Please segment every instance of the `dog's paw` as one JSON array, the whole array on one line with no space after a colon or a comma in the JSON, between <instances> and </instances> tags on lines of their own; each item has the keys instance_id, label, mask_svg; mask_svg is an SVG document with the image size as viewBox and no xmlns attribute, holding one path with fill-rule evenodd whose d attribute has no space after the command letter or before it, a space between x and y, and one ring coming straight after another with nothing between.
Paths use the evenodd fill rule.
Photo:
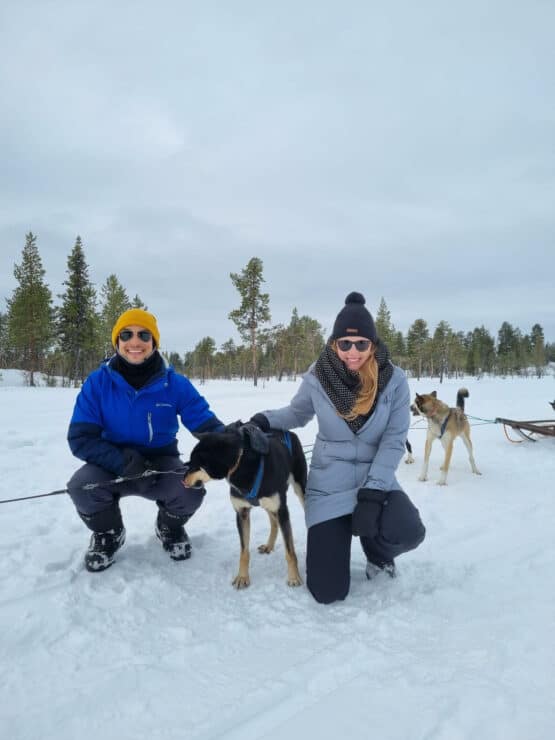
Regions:
<instances>
[{"instance_id":1,"label":"dog's paw","mask_svg":"<svg viewBox=\"0 0 555 740\"><path fill-rule=\"evenodd\" d=\"M426 475L422 475L418 477L418 479L419 481L424 482L428 479Z\"/></svg>"},{"instance_id":2,"label":"dog's paw","mask_svg":"<svg viewBox=\"0 0 555 740\"><path fill-rule=\"evenodd\" d=\"M250 586L250 580L249 576L243 576L238 574L232 582L232 585L237 589L246 588Z\"/></svg>"},{"instance_id":3,"label":"dog's paw","mask_svg":"<svg viewBox=\"0 0 555 740\"><path fill-rule=\"evenodd\" d=\"M287 584L287 585L291 587L295 587L302 586L303 582L300 576L295 576L293 577L288 577Z\"/></svg>"},{"instance_id":4,"label":"dog's paw","mask_svg":"<svg viewBox=\"0 0 555 740\"><path fill-rule=\"evenodd\" d=\"M442 486L446 486L447 484L446 480L440 479L441 480L437 481L437 485Z\"/></svg>"},{"instance_id":5,"label":"dog's paw","mask_svg":"<svg viewBox=\"0 0 555 740\"><path fill-rule=\"evenodd\" d=\"M408 455L405 460L405 464L411 464L415 462L414 458L412 455Z\"/></svg>"},{"instance_id":6,"label":"dog's paw","mask_svg":"<svg viewBox=\"0 0 555 740\"><path fill-rule=\"evenodd\" d=\"M273 550L274 549L267 544L262 545L258 546L258 552L262 554L270 554Z\"/></svg>"},{"instance_id":7,"label":"dog's paw","mask_svg":"<svg viewBox=\"0 0 555 740\"><path fill-rule=\"evenodd\" d=\"M477 475L482 475L482 473L477 469L476 469L472 472Z\"/></svg>"}]
</instances>

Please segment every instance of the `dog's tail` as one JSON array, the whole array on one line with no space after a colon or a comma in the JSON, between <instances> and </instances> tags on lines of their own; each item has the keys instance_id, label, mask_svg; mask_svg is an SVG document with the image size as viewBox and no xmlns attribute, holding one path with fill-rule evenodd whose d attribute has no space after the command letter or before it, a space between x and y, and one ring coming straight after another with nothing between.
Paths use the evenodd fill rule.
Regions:
<instances>
[{"instance_id":1,"label":"dog's tail","mask_svg":"<svg viewBox=\"0 0 555 740\"><path fill-rule=\"evenodd\" d=\"M465 388L460 388L457 393L456 406L464 412L465 408L465 401L464 399L469 397L469 391Z\"/></svg>"}]
</instances>

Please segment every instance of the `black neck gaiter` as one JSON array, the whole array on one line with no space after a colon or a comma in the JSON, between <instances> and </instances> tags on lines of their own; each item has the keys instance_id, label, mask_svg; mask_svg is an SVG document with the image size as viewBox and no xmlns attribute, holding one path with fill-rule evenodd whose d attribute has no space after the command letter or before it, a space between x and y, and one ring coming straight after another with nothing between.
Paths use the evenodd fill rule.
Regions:
<instances>
[{"instance_id":1,"label":"black neck gaiter","mask_svg":"<svg viewBox=\"0 0 555 740\"><path fill-rule=\"evenodd\" d=\"M118 354L110 361L110 367L116 371L136 390L143 388L152 379L164 369L164 362L160 354L155 350L152 355L143 362L139 364L131 364Z\"/></svg>"}]
</instances>

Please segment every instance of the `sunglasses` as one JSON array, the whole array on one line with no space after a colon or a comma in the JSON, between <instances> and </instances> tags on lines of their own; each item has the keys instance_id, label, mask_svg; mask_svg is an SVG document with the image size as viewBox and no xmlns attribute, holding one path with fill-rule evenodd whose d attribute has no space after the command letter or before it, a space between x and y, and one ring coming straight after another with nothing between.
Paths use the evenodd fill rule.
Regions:
<instances>
[{"instance_id":1,"label":"sunglasses","mask_svg":"<svg viewBox=\"0 0 555 740\"><path fill-rule=\"evenodd\" d=\"M346 339L337 340L337 346L341 351L346 352L350 350L354 346L358 352L363 352L368 350L371 345L371 341L366 339L354 341Z\"/></svg>"},{"instance_id":2,"label":"sunglasses","mask_svg":"<svg viewBox=\"0 0 555 740\"><path fill-rule=\"evenodd\" d=\"M147 330L141 330L136 333L130 330L124 330L119 333L119 339L124 342L129 341L133 336L137 336L142 342L147 343L151 341L152 337L152 333Z\"/></svg>"}]
</instances>

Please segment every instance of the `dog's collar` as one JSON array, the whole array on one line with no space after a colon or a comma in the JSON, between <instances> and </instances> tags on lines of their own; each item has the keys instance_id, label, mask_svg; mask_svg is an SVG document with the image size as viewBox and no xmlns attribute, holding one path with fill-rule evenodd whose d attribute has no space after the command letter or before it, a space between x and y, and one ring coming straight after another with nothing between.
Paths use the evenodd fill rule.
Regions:
<instances>
[{"instance_id":1,"label":"dog's collar","mask_svg":"<svg viewBox=\"0 0 555 740\"><path fill-rule=\"evenodd\" d=\"M238 468L242 457L243 451L242 447L239 451L239 453L238 458L235 464L229 471L228 476L227 475L228 479L229 480L233 474Z\"/></svg>"}]
</instances>

